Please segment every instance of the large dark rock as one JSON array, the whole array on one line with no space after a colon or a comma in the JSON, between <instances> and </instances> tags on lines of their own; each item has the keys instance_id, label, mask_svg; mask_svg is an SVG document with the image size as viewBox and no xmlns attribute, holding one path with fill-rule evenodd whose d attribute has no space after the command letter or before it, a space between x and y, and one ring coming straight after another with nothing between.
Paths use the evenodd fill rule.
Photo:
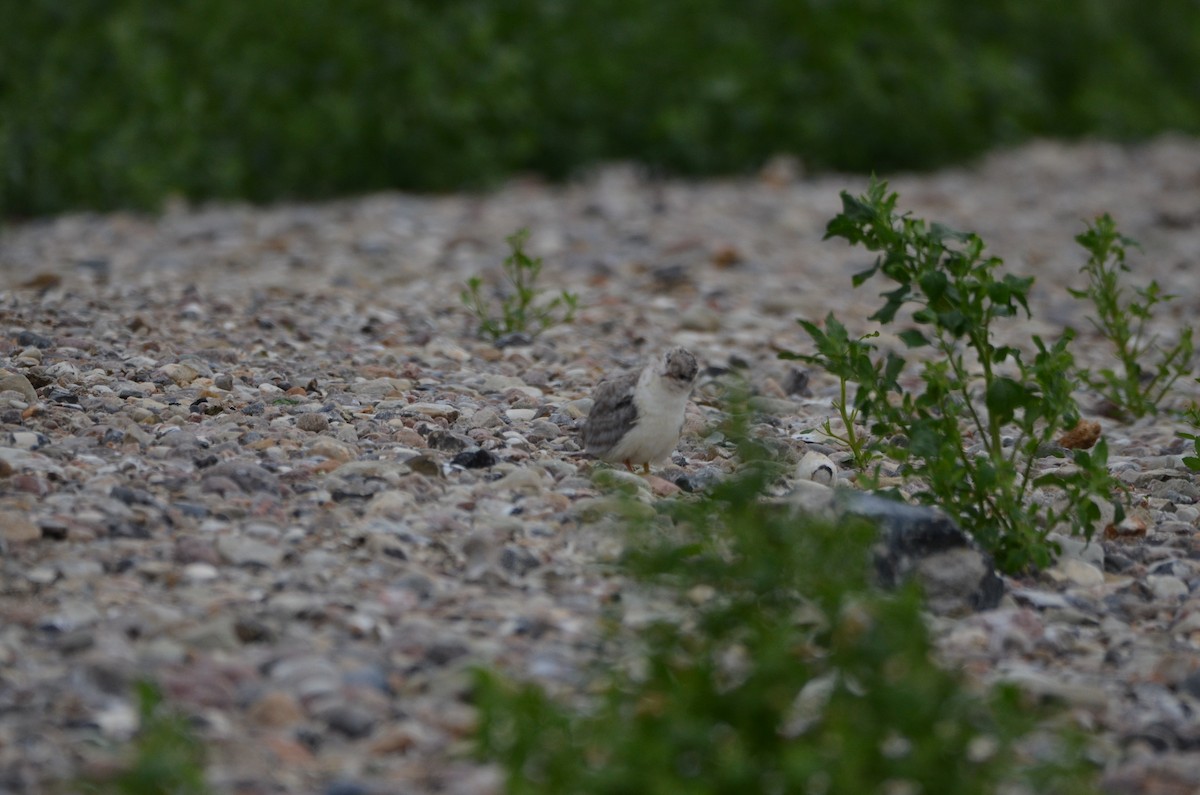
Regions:
<instances>
[{"instance_id":1,"label":"large dark rock","mask_svg":"<svg viewBox=\"0 0 1200 795\"><path fill-rule=\"evenodd\" d=\"M1004 583L996 572L992 558L950 518L936 509L906 504L877 495L849 490L838 490L834 508L838 515L863 517L879 527L879 538L874 548L874 562L880 582L886 587L895 587L913 577L922 585L930 612L942 615L959 615L996 607L1004 593Z\"/></svg>"}]
</instances>

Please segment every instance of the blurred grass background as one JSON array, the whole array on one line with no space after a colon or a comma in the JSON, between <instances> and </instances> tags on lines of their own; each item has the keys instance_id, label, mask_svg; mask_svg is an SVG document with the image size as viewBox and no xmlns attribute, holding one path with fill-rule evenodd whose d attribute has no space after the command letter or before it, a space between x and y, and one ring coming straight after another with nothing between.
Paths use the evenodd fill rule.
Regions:
<instances>
[{"instance_id":1,"label":"blurred grass background","mask_svg":"<svg viewBox=\"0 0 1200 795\"><path fill-rule=\"evenodd\" d=\"M521 170L560 179L594 162L633 158L667 174L708 175L753 170L774 153L795 153L811 168L882 171L939 167L1030 136L1140 138L1166 130L1200 133L1200 1L1167 0L1148 6L1141 0L755 0L439 0L27 0L7 4L0 30L0 216L28 216L81 208L157 208L167 196L248 200L306 199L393 188L431 192L485 186Z\"/></svg>"}]
</instances>

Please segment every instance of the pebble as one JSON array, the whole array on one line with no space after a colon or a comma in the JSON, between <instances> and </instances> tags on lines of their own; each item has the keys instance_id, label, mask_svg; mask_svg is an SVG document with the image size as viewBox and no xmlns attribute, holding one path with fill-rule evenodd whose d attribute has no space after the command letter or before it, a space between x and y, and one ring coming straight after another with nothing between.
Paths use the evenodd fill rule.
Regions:
<instances>
[{"instance_id":1,"label":"pebble","mask_svg":"<svg viewBox=\"0 0 1200 795\"><path fill-rule=\"evenodd\" d=\"M36 391L31 383L26 376L18 374L8 373L0 370L0 392L7 392L9 391L19 393L26 402L32 404L37 403L39 399Z\"/></svg>"},{"instance_id":2,"label":"pebble","mask_svg":"<svg viewBox=\"0 0 1200 795\"><path fill-rule=\"evenodd\" d=\"M1180 600L1188 596L1189 588L1180 578L1172 576L1156 575L1150 575L1145 578L1147 586L1157 599L1167 603Z\"/></svg>"},{"instance_id":3,"label":"pebble","mask_svg":"<svg viewBox=\"0 0 1200 795\"><path fill-rule=\"evenodd\" d=\"M296 421L298 429L314 433L319 433L328 429L330 424L327 416L323 413L309 412L300 415Z\"/></svg>"},{"instance_id":4,"label":"pebble","mask_svg":"<svg viewBox=\"0 0 1200 795\"><path fill-rule=\"evenodd\" d=\"M1080 586L1086 587L1102 585L1104 581L1103 571L1095 565L1078 558L1070 557L1064 557L1045 573L1053 579L1056 579Z\"/></svg>"},{"instance_id":5,"label":"pebble","mask_svg":"<svg viewBox=\"0 0 1200 795\"><path fill-rule=\"evenodd\" d=\"M804 454L796 468L796 479L813 481L829 487L837 486L839 467L827 456L821 453L811 451Z\"/></svg>"},{"instance_id":6,"label":"pebble","mask_svg":"<svg viewBox=\"0 0 1200 795\"><path fill-rule=\"evenodd\" d=\"M276 545L270 544L240 535L226 534L217 538L216 549L227 562L240 566L259 566L270 568L279 564L283 556L283 552Z\"/></svg>"},{"instance_id":7,"label":"pebble","mask_svg":"<svg viewBox=\"0 0 1200 795\"><path fill-rule=\"evenodd\" d=\"M26 514L13 511L1 511L0 516L0 539L11 544L17 544L33 542L40 540L42 536L41 530L33 520Z\"/></svg>"}]
</instances>

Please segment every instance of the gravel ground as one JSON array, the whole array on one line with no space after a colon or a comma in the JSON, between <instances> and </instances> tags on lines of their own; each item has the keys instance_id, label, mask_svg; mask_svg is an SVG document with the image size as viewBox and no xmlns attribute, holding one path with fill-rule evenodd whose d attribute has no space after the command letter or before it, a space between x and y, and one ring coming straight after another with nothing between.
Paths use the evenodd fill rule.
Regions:
<instances>
[{"instance_id":1,"label":"gravel ground","mask_svg":"<svg viewBox=\"0 0 1200 795\"><path fill-rule=\"evenodd\" d=\"M780 444L798 459L831 409L834 381L812 372L807 396L792 391L797 373L775 353L806 348L795 317L819 318L832 309L852 327L877 308L876 289L849 289L866 256L821 236L843 189L862 190L863 177L808 176L781 160L751 179L703 182L646 182L632 168L607 167L567 188L520 180L488 195L380 195L319 205L171 207L160 217L78 214L6 227L0 243L0 793L43 793L53 780L104 767L137 726L129 683L147 674L194 717L213 755L208 775L219 793L496 792L498 773L461 758L475 716L463 699L470 665L485 663L560 685L575 686L599 645L598 613L628 586L606 566L620 542L608 526L587 521L601 499L574 433L602 374L634 366L673 343L689 346L708 368L742 367L758 390ZM1007 679L1066 705L1103 741L1106 792L1200 792L1200 488L1180 460L1179 422L1167 415L1125 425L1100 417L1118 475L1131 485L1134 535L1070 552L1049 572L1007 582L1009 594L994 611L932 620L944 659L985 680ZM1065 287L1078 286L1082 221L1108 211L1143 246L1131 259L1137 284L1154 278L1180 297L1162 310L1156 331L1169 338L1200 310L1200 142L1170 137L1142 146L1036 144L992 156L971 168L890 178L906 210L980 233L1015 272L1037 275L1031 321L1016 330L1054 336L1066 323L1080 330L1076 357L1096 367L1112 358ZM457 296L465 277L497 272L507 234L528 226L548 286L578 291L582 308L574 323L501 348L477 339ZM728 473L730 453L703 433L719 409L704 383L695 394L676 458L639 485L648 501ZM1189 380L1168 403L1177 408L1199 395Z\"/></svg>"}]
</instances>

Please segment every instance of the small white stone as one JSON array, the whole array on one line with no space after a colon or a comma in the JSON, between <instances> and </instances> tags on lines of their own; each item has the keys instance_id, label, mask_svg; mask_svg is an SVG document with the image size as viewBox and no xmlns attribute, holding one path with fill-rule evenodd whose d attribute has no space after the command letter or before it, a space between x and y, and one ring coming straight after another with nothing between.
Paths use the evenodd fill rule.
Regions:
<instances>
[{"instance_id":1,"label":"small white stone","mask_svg":"<svg viewBox=\"0 0 1200 795\"><path fill-rule=\"evenodd\" d=\"M1057 533L1051 533L1046 536L1048 541L1058 544L1061 551L1060 558L1075 558L1091 564L1102 570L1104 563L1104 550L1099 538L1095 538L1090 542L1082 538L1076 538Z\"/></svg>"},{"instance_id":2,"label":"small white stone","mask_svg":"<svg viewBox=\"0 0 1200 795\"><path fill-rule=\"evenodd\" d=\"M47 585L51 584L57 580L59 576L58 570L52 567L43 565L44 566L38 566L28 571L25 575L26 579L37 585Z\"/></svg>"},{"instance_id":3,"label":"small white stone","mask_svg":"<svg viewBox=\"0 0 1200 795\"><path fill-rule=\"evenodd\" d=\"M115 702L94 713L93 719L103 735L109 739L118 740L127 740L132 737L138 726L139 722L138 715L131 705L123 702Z\"/></svg>"},{"instance_id":4,"label":"small white stone","mask_svg":"<svg viewBox=\"0 0 1200 795\"><path fill-rule=\"evenodd\" d=\"M201 562L195 562L186 565L183 569L183 576L186 580L197 583L202 582L208 582L217 579L219 575L218 569L213 565Z\"/></svg>"},{"instance_id":5,"label":"small white stone","mask_svg":"<svg viewBox=\"0 0 1200 795\"><path fill-rule=\"evenodd\" d=\"M1166 601L1176 601L1187 596L1189 592L1187 585L1177 577L1166 575L1147 575L1146 584L1158 599Z\"/></svg>"},{"instance_id":6,"label":"small white stone","mask_svg":"<svg viewBox=\"0 0 1200 795\"><path fill-rule=\"evenodd\" d=\"M1180 521L1195 524L1200 517L1200 510L1191 505L1185 505L1183 506L1178 506L1176 510L1176 518Z\"/></svg>"},{"instance_id":7,"label":"small white stone","mask_svg":"<svg viewBox=\"0 0 1200 795\"><path fill-rule=\"evenodd\" d=\"M510 409L505 412L507 417L514 422L525 422L533 419L537 412L536 409Z\"/></svg>"},{"instance_id":8,"label":"small white stone","mask_svg":"<svg viewBox=\"0 0 1200 795\"><path fill-rule=\"evenodd\" d=\"M1048 570L1048 574L1055 579L1064 580L1082 586L1087 587L1104 584L1104 573L1097 567L1078 558L1063 558L1054 566Z\"/></svg>"},{"instance_id":9,"label":"small white stone","mask_svg":"<svg viewBox=\"0 0 1200 795\"><path fill-rule=\"evenodd\" d=\"M809 451L803 456L796 469L796 475L797 479L813 481L831 487L836 485L838 480L838 467L829 457L819 452Z\"/></svg>"}]
</instances>

